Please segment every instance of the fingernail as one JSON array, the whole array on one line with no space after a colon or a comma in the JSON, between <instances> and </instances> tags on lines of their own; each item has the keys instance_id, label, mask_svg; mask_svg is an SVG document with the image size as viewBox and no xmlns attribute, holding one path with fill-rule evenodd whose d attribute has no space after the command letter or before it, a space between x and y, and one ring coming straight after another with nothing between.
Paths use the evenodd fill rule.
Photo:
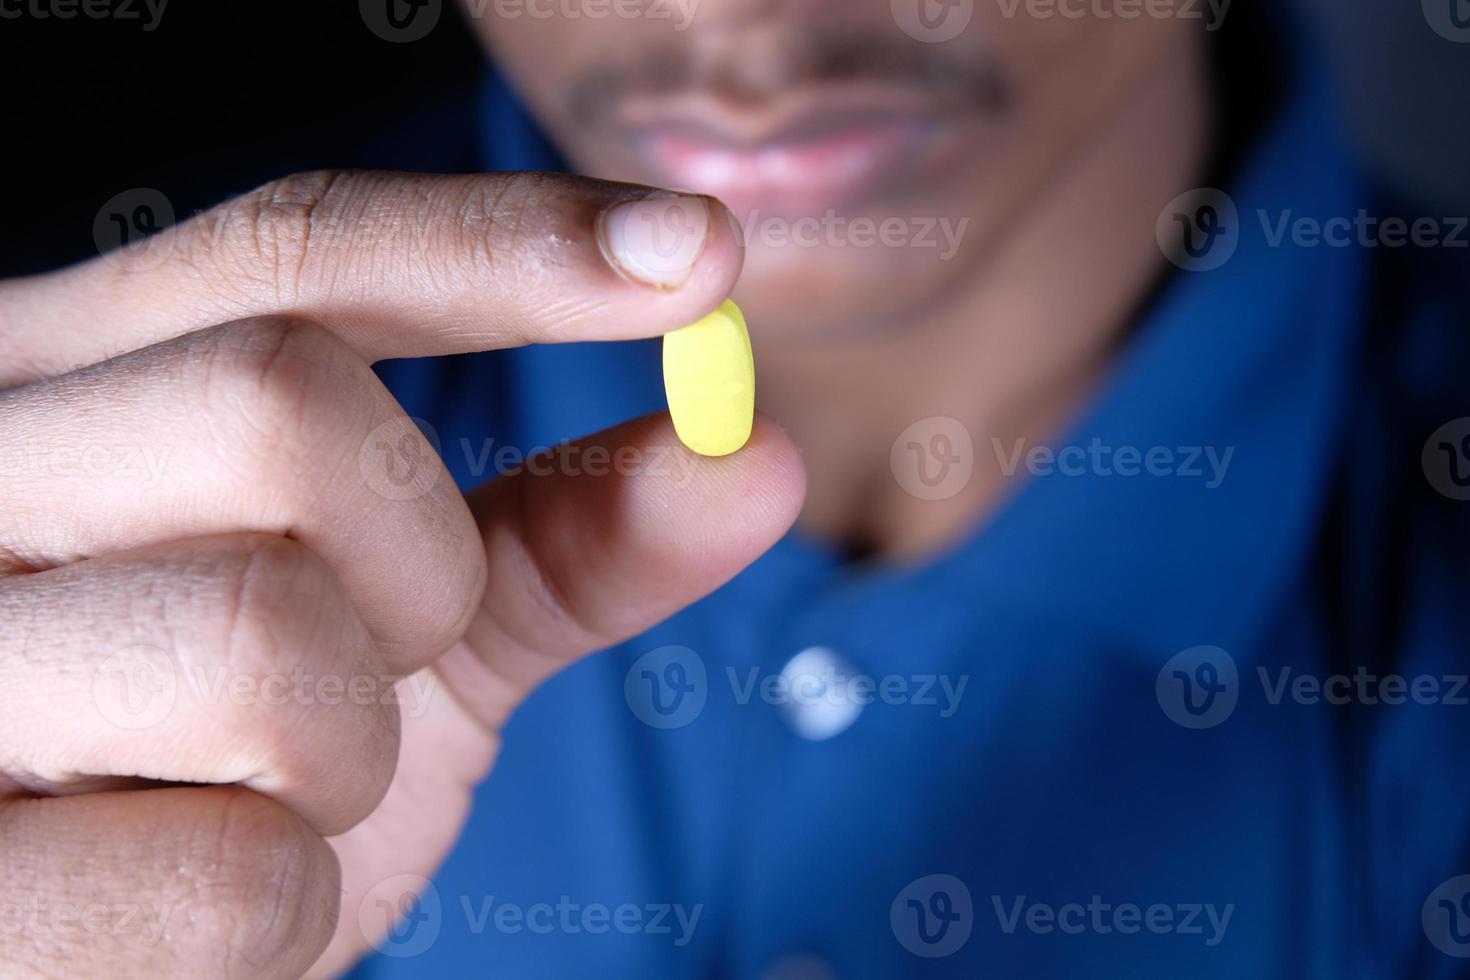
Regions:
<instances>
[{"instance_id":1,"label":"fingernail","mask_svg":"<svg viewBox=\"0 0 1470 980\"><path fill-rule=\"evenodd\" d=\"M621 274L640 283L662 289L673 289L684 283L701 253L708 233L710 207L698 196L659 194L613 205L602 212L597 222L598 241L605 258Z\"/></svg>"}]
</instances>

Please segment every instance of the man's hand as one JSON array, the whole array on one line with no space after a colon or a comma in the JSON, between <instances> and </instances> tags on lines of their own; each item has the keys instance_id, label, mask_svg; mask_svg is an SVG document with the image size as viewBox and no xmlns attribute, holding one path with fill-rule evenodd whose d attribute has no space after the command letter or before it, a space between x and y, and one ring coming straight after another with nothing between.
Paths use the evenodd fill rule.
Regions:
<instances>
[{"instance_id":1,"label":"man's hand","mask_svg":"<svg viewBox=\"0 0 1470 980\"><path fill-rule=\"evenodd\" d=\"M575 657L630 637L723 583L785 532L800 506L804 478L791 444L762 421L745 451L722 460L684 459L677 480L664 467L612 467L600 478L540 467L496 480L465 500L368 364L379 358L445 354L531 343L652 337L696 320L729 294L741 262L733 227L718 203L567 177L314 174L284 179L151 239L140 254L112 255L53 274L0 286L0 692L0 887L22 928L0 930L0 971L108 975L291 976L342 971L390 926L369 893L390 878L431 874L463 826L473 785L489 770L505 718L537 683ZM683 453L665 417L647 417L588 440L636 461ZM162 468L108 465L118 447L140 449Z\"/></svg>"}]
</instances>

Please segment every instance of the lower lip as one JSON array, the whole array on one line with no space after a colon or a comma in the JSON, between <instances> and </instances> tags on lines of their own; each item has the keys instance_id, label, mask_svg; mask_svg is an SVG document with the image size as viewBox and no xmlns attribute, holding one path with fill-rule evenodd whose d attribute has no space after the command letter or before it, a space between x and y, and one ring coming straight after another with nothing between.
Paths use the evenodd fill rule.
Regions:
<instances>
[{"instance_id":1,"label":"lower lip","mask_svg":"<svg viewBox=\"0 0 1470 980\"><path fill-rule=\"evenodd\" d=\"M850 205L871 196L896 177L922 145L927 126L910 120L853 125L815 138L772 143L754 147L740 147L681 133L655 132L642 139L642 152L670 185L718 197L742 218L754 212L796 216L816 214Z\"/></svg>"}]
</instances>

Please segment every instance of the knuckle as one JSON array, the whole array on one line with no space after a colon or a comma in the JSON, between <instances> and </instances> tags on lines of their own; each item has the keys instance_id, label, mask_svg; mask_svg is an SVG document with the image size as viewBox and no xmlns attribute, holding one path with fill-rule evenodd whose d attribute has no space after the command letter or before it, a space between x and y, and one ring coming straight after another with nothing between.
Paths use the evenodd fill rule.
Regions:
<instances>
[{"instance_id":1,"label":"knuckle","mask_svg":"<svg viewBox=\"0 0 1470 980\"><path fill-rule=\"evenodd\" d=\"M304 666L307 656L330 656L326 640L348 641L344 634L352 620L325 564L306 548L284 537L264 535L248 542L246 551L223 558L214 600L219 606L219 647L228 655L232 670L247 673L257 680L270 672Z\"/></svg>"},{"instance_id":2,"label":"knuckle","mask_svg":"<svg viewBox=\"0 0 1470 980\"><path fill-rule=\"evenodd\" d=\"M457 229L457 239L450 243L461 259L476 263L480 268L499 260L501 256L521 253L530 248L538 248L546 228L564 224L557 220L561 199L556 189L561 179L556 175L536 172L508 174L493 180L474 181L450 227Z\"/></svg>"},{"instance_id":3,"label":"knuckle","mask_svg":"<svg viewBox=\"0 0 1470 980\"><path fill-rule=\"evenodd\" d=\"M225 710L213 714L213 723L230 731L233 743L270 784L284 788L340 785L348 778L354 790L337 798L349 821L365 815L387 789L396 760L401 721L390 677L382 668L374 644L326 564L307 548L285 538L264 535L251 542L248 552L227 559L216 595L221 608L215 627L229 672Z\"/></svg>"},{"instance_id":4,"label":"knuckle","mask_svg":"<svg viewBox=\"0 0 1470 980\"><path fill-rule=\"evenodd\" d=\"M328 331L308 322L269 318L246 321L206 331L198 342L198 376L207 425L217 450L245 476L262 481L262 486L278 488L333 462L330 452L346 450L350 430L361 427L372 402L348 347Z\"/></svg>"},{"instance_id":5,"label":"knuckle","mask_svg":"<svg viewBox=\"0 0 1470 980\"><path fill-rule=\"evenodd\" d=\"M221 207L204 223L189 252L195 264L226 272L226 279L263 289L284 309L297 301L310 266L324 250L319 247L323 230L331 228L342 175L336 171L316 171L278 178Z\"/></svg>"},{"instance_id":6,"label":"knuckle","mask_svg":"<svg viewBox=\"0 0 1470 980\"><path fill-rule=\"evenodd\" d=\"M209 801L200 807L191 827L184 870L194 885L194 932L201 946L214 952L214 975L226 976L295 975L309 967L335 930L341 869L329 845L286 807L253 792L232 788L206 791Z\"/></svg>"}]
</instances>

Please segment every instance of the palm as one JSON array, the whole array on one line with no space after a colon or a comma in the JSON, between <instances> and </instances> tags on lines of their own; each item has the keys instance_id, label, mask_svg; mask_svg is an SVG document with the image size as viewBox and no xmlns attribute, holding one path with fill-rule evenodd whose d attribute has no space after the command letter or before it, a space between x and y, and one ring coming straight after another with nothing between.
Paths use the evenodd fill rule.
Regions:
<instances>
[{"instance_id":1,"label":"palm","mask_svg":"<svg viewBox=\"0 0 1470 980\"><path fill-rule=\"evenodd\" d=\"M471 717L432 666L413 679L420 690L432 691L425 706L404 704L401 748L396 773L384 801L369 818L345 834L330 840L342 865L343 902L336 934L312 975L330 976L341 973L388 932L391 922L380 901L387 901L390 908L401 908L408 888L417 880L430 877L456 841L467 817L474 787L492 765L499 742L497 732ZM447 656L460 657L470 653L463 643Z\"/></svg>"}]
</instances>

